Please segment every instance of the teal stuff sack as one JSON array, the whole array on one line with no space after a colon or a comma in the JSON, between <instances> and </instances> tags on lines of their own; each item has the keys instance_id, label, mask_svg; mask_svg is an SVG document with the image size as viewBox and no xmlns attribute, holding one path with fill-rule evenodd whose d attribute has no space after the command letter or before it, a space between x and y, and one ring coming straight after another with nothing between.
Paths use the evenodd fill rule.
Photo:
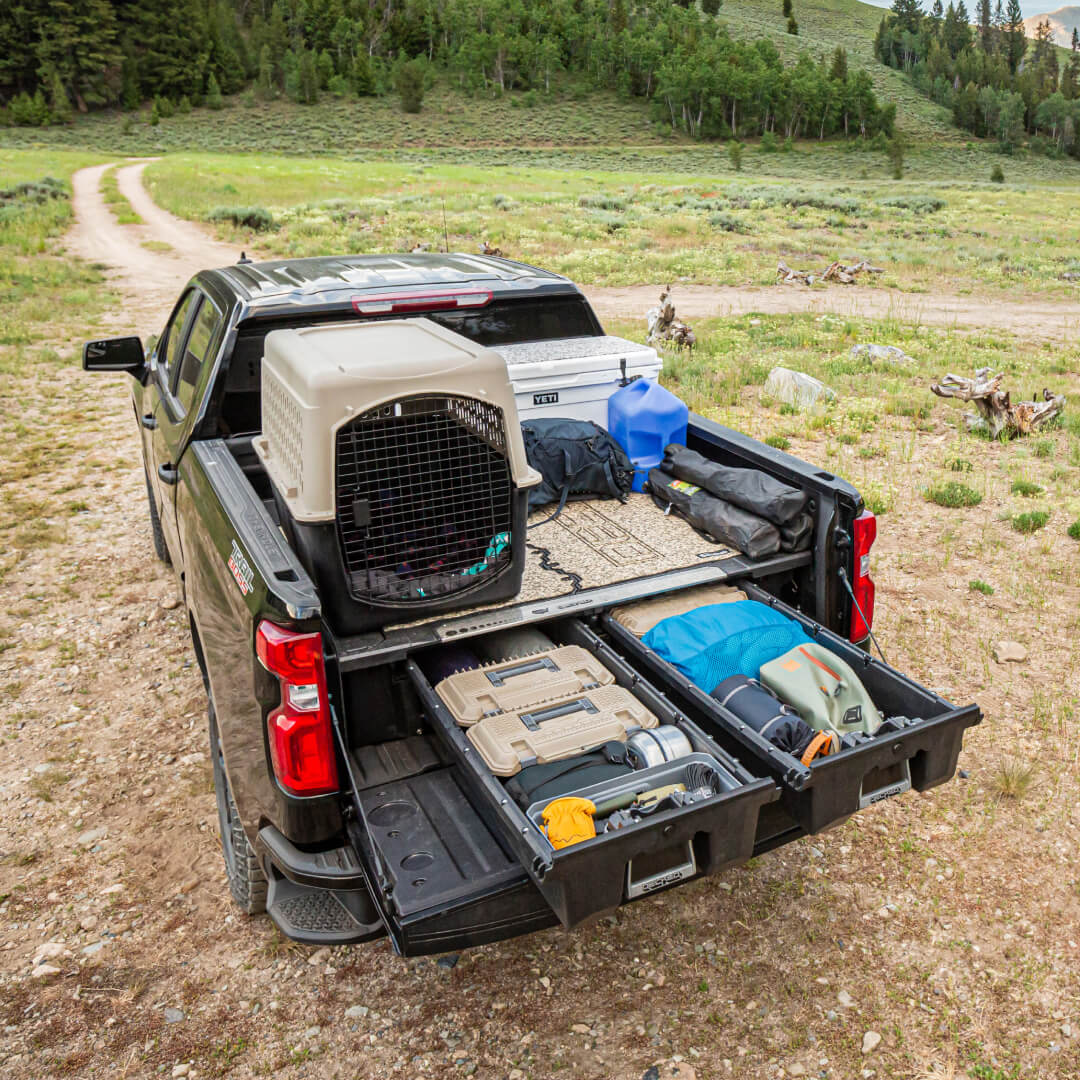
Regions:
<instances>
[{"instance_id":1,"label":"teal stuff sack","mask_svg":"<svg viewBox=\"0 0 1080 1080\"><path fill-rule=\"evenodd\" d=\"M748 600L706 606L684 614L664 619L643 636L642 643L655 651L706 693L711 693L719 683L735 674L757 679L761 666L802 644L809 644L810 640L799 624L764 604Z\"/></svg>"}]
</instances>

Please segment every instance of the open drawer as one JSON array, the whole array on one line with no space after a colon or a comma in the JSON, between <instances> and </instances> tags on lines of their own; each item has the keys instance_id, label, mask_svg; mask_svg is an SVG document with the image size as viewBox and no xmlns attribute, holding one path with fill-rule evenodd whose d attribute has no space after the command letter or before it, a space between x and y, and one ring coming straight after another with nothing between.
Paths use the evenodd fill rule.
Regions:
<instances>
[{"instance_id":1,"label":"open drawer","mask_svg":"<svg viewBox=\"0 0 1080 1080\"><path fill-rule=\"evenodd\" d=\"M848 641L798 613L752 583L739 583L750 599L769 605L802 625L808 635L850 665L883 715L903 716L920 721L896 733L885 734L829 756L817 758L808 766L776 747L724 707L607 614L600 615L599 624L603 634L657 685L672 691L680 705L726 750L743 756L778 779L782 786L781 806L800 830L812 834L841 821L863 807L911 789L922 791L947 781L955 771L965 729L980 723L982 714L975 703L958 708Z\"/></svg>"},{"instance_id":2,"label":"open drawer","mask_svg":"<svg viewBox=\"0 0 1080 1080\"><path fill-rule=\"evenodd\" d=\"M610 646L578 620L571 619L543 628L563 644L579 645L596 655L616 680L663 723L676 725L686 735L696 753L710 755L730 779L727 789L690 805L660 810L630 826L555 850L539 826L514 801L486 765L414 659L405 666L435 735L443 742L475 809L520 863L563 925L569 928L630 900L749 859L753 851L760 809L780 796L775 781L752 773L630 667Z\"/></svg>"}]
</instances>

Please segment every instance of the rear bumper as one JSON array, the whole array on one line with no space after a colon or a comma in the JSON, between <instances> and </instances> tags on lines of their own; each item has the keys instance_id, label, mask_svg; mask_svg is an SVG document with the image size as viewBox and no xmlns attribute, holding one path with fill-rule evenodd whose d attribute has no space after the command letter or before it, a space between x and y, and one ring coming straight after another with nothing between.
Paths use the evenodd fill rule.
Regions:
<instances>
[{"instance_id":1,"label":"rear bumper","mask_svg":"<svg viewBox=\"0 0 1080 1080\"><path fill-rule=\"evenodd\" d=\"M309 887L333 890L366 890L367 884L363 869L352 847L347 845L325 851L311 852L301 851L274 826L268 825L259 830L256 846L257 855L264 864L269 860L282 876L297 884Z\"/></svg>"}]
</instances>

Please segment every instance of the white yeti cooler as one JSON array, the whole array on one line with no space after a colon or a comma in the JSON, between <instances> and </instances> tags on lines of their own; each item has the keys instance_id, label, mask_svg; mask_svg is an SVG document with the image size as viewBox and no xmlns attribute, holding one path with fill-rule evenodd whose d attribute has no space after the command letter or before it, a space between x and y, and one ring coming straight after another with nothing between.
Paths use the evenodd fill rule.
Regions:
<instances>
[{"instance_id":1,"label":"white yeti cooler","mask_svg":"<svg viewBox=\"0 0 1080 1080\"><path fill-rule=\"evenodd\" d=\"M641 377L656 381L663 367L655 349L613 336L572 338L497 346L496 350L504 357L515 396L519 419L563 417L594 422L606 430L608 424L607 400L621 385L624 361L626 379Z\"/></svg>"}]
</instances>

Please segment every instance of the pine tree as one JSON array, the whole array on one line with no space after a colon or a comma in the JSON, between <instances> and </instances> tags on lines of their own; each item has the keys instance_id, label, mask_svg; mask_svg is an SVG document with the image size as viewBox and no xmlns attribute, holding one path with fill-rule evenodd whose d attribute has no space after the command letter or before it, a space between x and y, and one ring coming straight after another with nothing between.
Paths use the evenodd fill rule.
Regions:
<instances>
[{"instance_id":1,"label":"pine tree","mask_svg":"<svg viewBox=\"0 0 1080 1080\"><path fill-rule=\"evenodd\" d=\"M425 88L423 67L418 60L398 64L394 80L395 89L401 98L401 106L403 111L409 113L417 113L421 111Z\"/></svg>"},{"instance_id":2,"label":"pine tree","mask_svg":"<svg viewBox=\"0 0 1080 1080\"><path fill-rule=\"evenodd\" d=\"M793 17L793 4L792 0L783 0L782 13L784 18L789 19Z\"/></svg>"},{"instance_id":3,"label":"pine tree","mask_svg":"<svg viewBox=\"0 0 1080 1080\"><path fill-rule=\"evenodd\" d=\"M799 27L794 15L793 15L788 18L786 28L787 33L791 35L798 35L799 31Z\"/></svg>"},{"instance_id":4,"label":"pine tree","mask_svg":"<svg viewBox=\"0 0 1080 1080\"><path fill-rule=\"evenodd\" d=\"M1075 25L1072 32L1071 49L1073 53L1080 52L1080 31Z\"/></svg>"},{"instance_id":5,"label":"pine tree","mask_svg":"<svg viewBox=\"0 0 1080 1080\"><path fill-rule=\"evenodd\" d=\"M932 18L936 20L941 20L943 16L944 8L943 10L942 0L934 0L930 13Z\"/></svg>"},{"instance_id":6,"label":"pine tree","mask_svg":"<svg viewBox=\"0 0 1080 1080\"><path fill-rule=\"evenodd\" d=\"M319 80L316 57L312 50L304 49L300 55L298 67L298 79L299 101L304 104L316 104L319 96Z\"/></svg>"},{"instance_id":7,"label":"pine tree","mask_svg":"<svg viewBox=\"0 0 1080 1080\"><path fill-rule=\"evenodd\" d=\"M71 121L73 114L71 103L59 72L54 69L51 81L49 107L51 117L54 124L65 124Z\"/></svg>"},{"instance_id":8,"label":"pine tree","mask_svg":"<svg viewBox=\"0 0 1080 1080\"><path fill-rule=\"evenodd\" d=\"M330 81L335 72L333 59L329 51L324 49L319 55L317 60L318 82L320 89L327 89Z\"/></svg>"},{"instance_id":9,"label":"pine tree","mask_svg":"<svg viewBox=\"0 0 1080 1080\"><path fill-rule=\"evenodd\" d=\"M128 111L137 110L141 104L141 96L137 62L133 54L133 49L129 42L124 49L125 54L121 70L121 106Z\"/></svg>"},{"instance_id":10,"label":"pine tree","mask_svg":"<svg viewBox=\"0 0 1080 1080\"><path fill-rule=\"evenodd\" d=\"M715 16L719 13L721 5L720 0L701 0L701 10L706 15Z\"/></svg>"},{"instance_id":11,"label":"pine tree","mask_svg":"<svg viewBox=\"0 0 1080 1080\"><path fill-rule=\"evenodd\" d=\"M219 84L217 78L212 70L207 79L206 88L205 103L208 108L214 110L218 110L222 109L224 104Z\"/></svg>"},{"instance_id":12,"label":"pine tree","mask_svg":"<svg viewBox=\"0 0 1080 1080\"><path fill-rule=\"evenodd\" d=\"M894 0L891 10L894 16L893 21L898 29L914 33L918 31L920 22L924 14L920 0Z\"/></svg>"},{"instance_id":13,"label":"pine tree","mask_svg":"<svg viewBox=\"0 0 1080 1080\"><path fill-rule=\"evenodd\" d=\"M993 50L993 34L991 0L978 0L976 9L978 26L979 40L983 52L989 55Z\"/></svg>"},{"instance_id":14,"label":"pine tree","mask_svg":"<svg viewBox=\"0 0 1080 1080\"><path fill-rule=\"evenodd\" d=\"M263 100L268 100L274 96L274 77L273 64L270 54L270 48L269 44L264 44L259 52L258 74L256 79L255 90L257 97Z\"/></svg>"},{"instance_id":15,"label":"pine tree","mask_svg":"<svg viewBox=\"0 0 1080 1080\"><path fill-rule=\"evenodd\" d=\"M1020 0L1008 0L1006 11L1006 32L1007 54L1009 62L1010 71L1015 74L1023 58L1027 48L1027 42Z\"/></svg>"},{"instance_id":16,"label":"pine tree","mask_svg":"<svg viewBox=\"0 0 1080 1080\"><path fill-rule=\"evenodd\" d=\"M842 46L837 46L833 56L829 74L829 78L834 81L843 83L847 81L848 73L848 63L846 51Z\"/></svg>"}]
</instances>

